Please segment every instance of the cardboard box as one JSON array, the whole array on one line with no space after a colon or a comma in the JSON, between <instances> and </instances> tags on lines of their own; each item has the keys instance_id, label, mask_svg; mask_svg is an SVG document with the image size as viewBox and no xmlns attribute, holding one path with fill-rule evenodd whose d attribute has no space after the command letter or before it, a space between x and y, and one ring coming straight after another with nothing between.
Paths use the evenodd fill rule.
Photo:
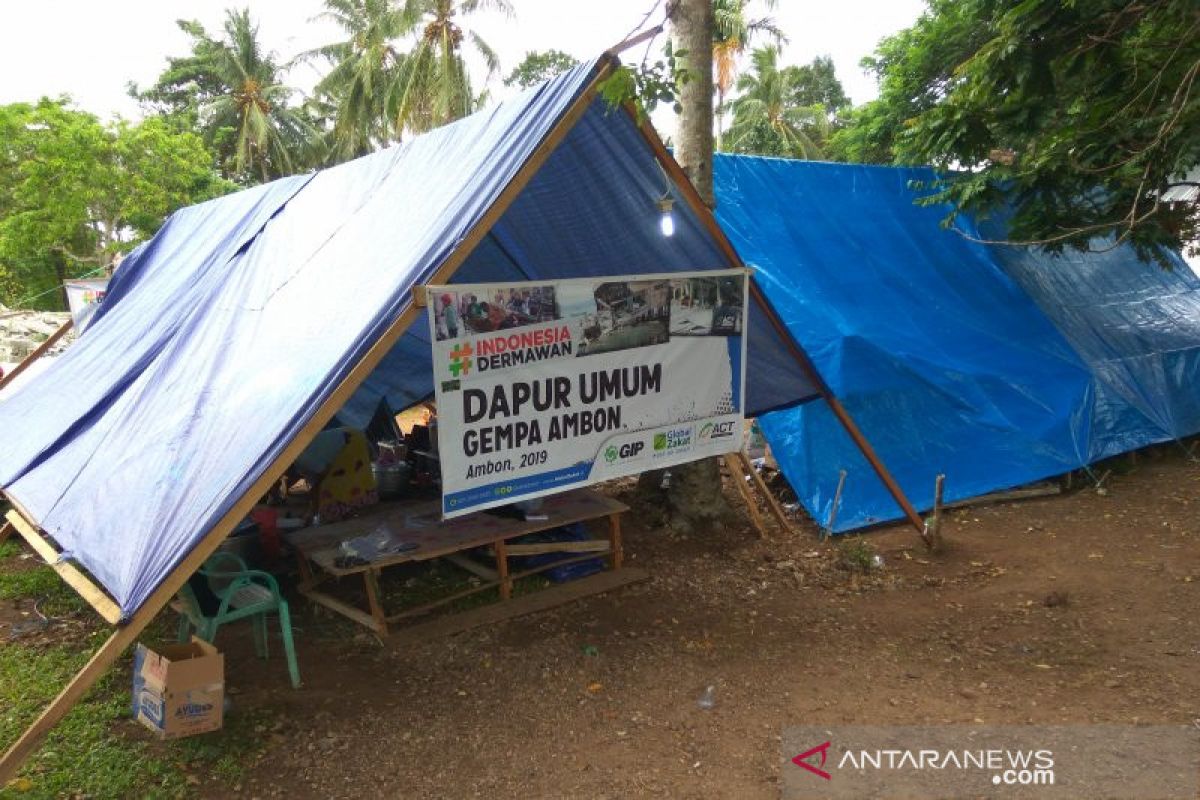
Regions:
<instances>
[{"instance_id":1,"label":"cardboard box","mask_svg":"<svg viewBox=\"0 0 1200 800\"><path fill-rule=\"evenodd\" d=\"M223 722L224 688L224 656L211 644L193 636L191 642L161 645L153 649L139 643L134 654L132 709L134 717L155 732L163 739L179 738L221 729Z\"/></svg>"}]
</instances>

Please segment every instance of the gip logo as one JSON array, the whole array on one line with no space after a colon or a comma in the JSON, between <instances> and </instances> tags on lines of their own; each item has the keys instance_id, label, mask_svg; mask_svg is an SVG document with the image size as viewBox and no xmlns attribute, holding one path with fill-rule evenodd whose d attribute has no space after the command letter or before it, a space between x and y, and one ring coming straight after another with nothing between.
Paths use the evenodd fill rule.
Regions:
<instances>
[{"instance_id":1,"label":"gip logo","mask_svg":"<svg viewBox=\"0 0 1200 800\"><path fill-rule=\"evenodd\" d=\"M463 377L469 374L472 366L472 356L474 352L469 342L466 344L458 344L450 351L448 369L455 378Z\"/></svg>"},{"instance_id":2,"label":"gip logo","mask_svg":"<svg viewBox=\"0 0 1200 800\"><path fill-rule=\"evenodd\" d=\"M610 445L604 452L605 460L609 463L614 463L618 457L618 451L616 446Z\"/></svg>"}]
</instances>

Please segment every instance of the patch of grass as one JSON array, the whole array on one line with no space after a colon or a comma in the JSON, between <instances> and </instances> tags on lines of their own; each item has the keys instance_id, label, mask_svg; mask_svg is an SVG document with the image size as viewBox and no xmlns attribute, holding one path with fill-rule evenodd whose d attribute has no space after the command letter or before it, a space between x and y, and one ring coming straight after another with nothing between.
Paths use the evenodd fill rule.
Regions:
<instances>
[{"instance_id":1,"label":"patch of grass","mask_svg":"<svg viewBox=\"0 0 1200 800\"><path fill-rule=\"evenodd\" d=\"M65 616L77 613L88 607L77 593L64 583L54 571L48 567L43 566L34 568L0 573L0 600L34 599L39 601L39 610L50 616Z\"/></svg>"},{"instance_id":2,"label":"patch of grass","mask_svg":"<svg viewBox=\"0 0 1200 800\"><path fill-rule=\"evenodd\" d=\"M18 542L10 538L0 544L0 560L14 558L22 553L23 549Z\"/></svg>"},{"instance_id":3,"label":"patch of grass","mask_svg":"<svg viewBox=\"0 0 1200 800\"><path fill-rule=\"evenodd\" d=\"M262 724L267 712L237 712L228 716L222 731L165 743L156 742L130 717L131 653L126 652L76 707L53 729L37 752L26 762L16 783L0 788L0 800L29 800L78 796L99 798L120 797L184 797L196 792L187 782L188 773L214 778L233 786L263 746ZM109 633L103 627L68 643L34 645L0 639L0 751L6 750L83 665ZM0 601L39 599L39 611L57 617L85 609L87 605L48 567L13 560L23 550L15 542L6 542L0 552ZM144 633L145 642L170 638L175 627L161 617Z\"/></svg>"},{"instance_id":4,"label":"patch of grass","mask_svg":"<svg viewBox=\"0 0 1200 800\"><path fill-rule=\"evenodd\" d=\"M872 570L872 559L875 554L874 548L870 545L860 536L856 536L848 540L843 540L838 543L838 562L845 569L852 572L867 573Z\"/></svg>"},{"instance_id":5,"label":"patch of grass","mask_svg":"<svg viewBox=\"0 0 1200 800\"><path fill-rule=\"evenodd\" d=\"M75 707L50 733L42 747L28 760L21 774L26 791L0 790L0 797L47 798L84 794L96 797L156 796L182 796L187 784L168 762L151 754L146 743L114 735L112 727L129 723L129 697L124 670L107 674L86 699ZM90 651L61 645L40 650L14 645L0 647L0 707L5 709L0 719L0 742L12 742L89 657Z\"/></svg>"}]
</instances>

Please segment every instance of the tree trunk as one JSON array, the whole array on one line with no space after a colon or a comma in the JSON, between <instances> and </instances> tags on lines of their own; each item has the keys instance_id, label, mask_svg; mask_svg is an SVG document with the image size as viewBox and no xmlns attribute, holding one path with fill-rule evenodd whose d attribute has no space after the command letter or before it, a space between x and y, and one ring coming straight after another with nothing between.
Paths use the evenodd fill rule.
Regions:
<instances>
[{"instance_id":1,"label":"tree trunk","mask_svg":"<svg viewBox=\"0 0 1200 800\"><path fill-rule=\"evenodd\" d=\"M681 110L676 140L675 157L709 208L715 208L712 169L714 144L713 79L712 48L714 21L711 0L677 0L669 13L674 51L687 53L680 59L690 75L680 91ZM661 509L668 524L682 534L711 526L729 515L730 509L723 496L719 458L710 458L670 468L670 485L664 485L662 470L644 473L638 487L652 502L652 507Z\"/></svg>"},{"instance_id":2,"label":"tree trunk","mask_svg":"<svg viewBox=\"0 0 1200 800\"><path fill-rule=\"evenodd\" d=\"M679 118L675 157L709 208L715 208L712 172L714 143L713 132L713 104L714 88L712 50L714 19L711 0L677 0L671 12L672 38L674 51L687 53L681 58L689 73L687 82L680 89L681 112Z\"/></svg>"}]
</instances>

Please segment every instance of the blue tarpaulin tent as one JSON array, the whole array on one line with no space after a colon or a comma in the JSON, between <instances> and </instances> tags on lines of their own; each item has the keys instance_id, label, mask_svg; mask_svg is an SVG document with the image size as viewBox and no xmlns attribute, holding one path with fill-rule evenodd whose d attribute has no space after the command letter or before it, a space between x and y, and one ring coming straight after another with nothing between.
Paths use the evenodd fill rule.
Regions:
<instances>
[{"instance_id":1,"label":"blue tarpaulin tent","mask_svg":"<svg viewBox=\"0 0 1200 800\"><path fill-rule=\"evenodd\" d=\"M1128 247L1055 256L1027 248L980 244L939 225L946 208L916 206L911 182L932 180L931 170L789 161L757 157L719 156L714 167L719 221L774 306L909 497L921 508L932 507L935 475L946 474L946 500L962 499L1067 472L1112 455L1200 432L1200 281L1178 257L1170 271L1140 261ZM760 422L783 472L814 519L827 520L841 469L848 472L835 527L843 532L898 517L897 505L824 404L808 404L764 415ZM975 239L1003 239L998 223L980 232L959 223Z\"/></svg>"},{"instance_id":2,"label":"blue tarpaulin tent","mask_svg":"<svg viewBox=\"0 0 1200 800\"><path fill-rule=\"evenodd\" d=\"M676 235L661 235L657 199L682 190L659 165L666 153L624 109L610 109L591 86L604 62L584 66L497 107L400 145L313 175L290 178L180 211L171 217L158 235L127 258L87 335L36 379L0 403L0 485L26 518L52 537L63 559L84 567L112 600L114 618L129 619L211 531L234 525L291 448L302 447L332 414L364 424L384 397L396 409L430 394L432 377L426 327L414 324L413 288L430 281L478 282L727 268L739 265L709 217L681 199L676 205ZM748 363L748 407L759 412L814 398L819 388L798 366L758 305L751 306L748 335L756 344Z\"/></svg>"}]
</instances>

